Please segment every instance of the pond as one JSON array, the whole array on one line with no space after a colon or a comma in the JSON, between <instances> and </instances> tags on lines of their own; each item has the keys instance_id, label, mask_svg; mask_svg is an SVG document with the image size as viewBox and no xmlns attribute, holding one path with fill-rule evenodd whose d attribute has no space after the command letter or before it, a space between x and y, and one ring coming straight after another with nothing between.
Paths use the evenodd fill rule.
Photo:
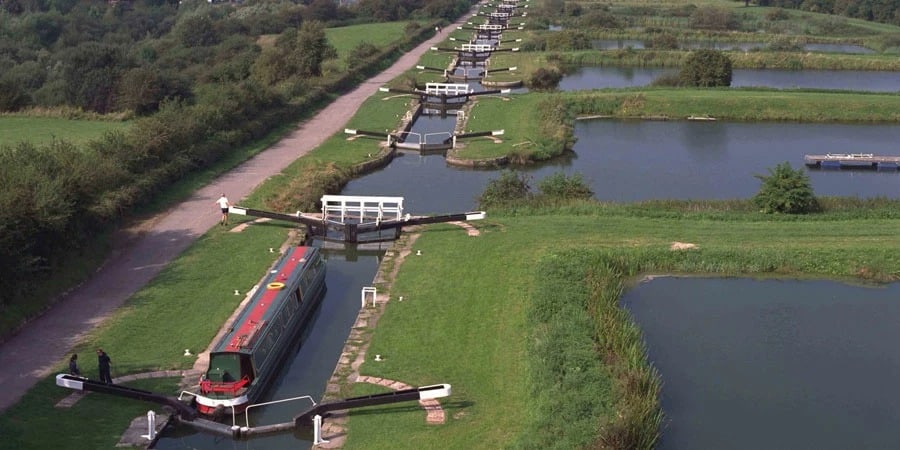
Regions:
<instances>
[{"instance_id":1,"label":"pond","mask_svg":"<svg viewBox=\"0 0 900 450\"><path fill-rule=\"evenodd\" d=\"M679 44L679 48L686 49L707 49L748 51L766 49L769 44L762 42L727 42L705 41L690 41ZM804 51L831 53L864 54L875 54L874 50L862 46L849 44L838 44L808 43L802 45ZM645 49L646 45L645 40L635 39L606 39L592 41L593 48L600 50L615 50L631 48L636 50Z\"/></svg>"},{"instance_id":2,"label":"pond","mask_svg":"<svg viewBox=\"0 0 900 450\"><path fill-rule=\"evenodd\" d=\"M896 142L900 142L900 127L888 125L854 125L824 124L593 120L576 122L575 129L577 140L573 153L543 164L538 164L520 169L532 178L531 185L536 186L542 178L555 173L580 174L599 200L626 202L654 199L724 199L752 197L759 190L760 182L754 175L767 173L768 169L786 161L796 168L803 167L803 155L809 153L896 153ZM344 191L347 195L379 195L404 196L406 209L413 214L464 212L475 208L477 198L489 181L499 176L500 170L471 170L448 166L441 155L422 156L417 153L404 153L383 169L349 182ZM816 194L828 196L900 197L900 172L807 170Z\"/></svg>"},{"instance_id":3,"label":"pond","mask_svg":"<svg viewBox=\"0 0 900 450\"><path fill-rule=\"evenodd\" d=\"M877 288L856 286L829 281L675 278L657 278L627 291L620 300L642 329L651 362L659 371L663 384L661 400L666 420L657 449L801 449L900 448L900 435L894 429L900 419L896 375L900 371L900 353L896 350L900 329L896 325L900 312L900 285L894 284Z\"/></svg>"},{"instance_id":4,"label":"pond","mask_svg":"<svg viewBox=\"0 0 900 450\"><path fill-rule=\"evenodd\" d=\"M896 72L873 71L799 70L751 69L734 69L731 87L766 87L780 89L805 88L810 89L827 89L884 92L900 92L900 75ZM662 75L678 73L678 69L651 68L597 67L581 67L564 76L559 85L559 89L565 91L646 86Z\"/></svg>"}]
</instances>

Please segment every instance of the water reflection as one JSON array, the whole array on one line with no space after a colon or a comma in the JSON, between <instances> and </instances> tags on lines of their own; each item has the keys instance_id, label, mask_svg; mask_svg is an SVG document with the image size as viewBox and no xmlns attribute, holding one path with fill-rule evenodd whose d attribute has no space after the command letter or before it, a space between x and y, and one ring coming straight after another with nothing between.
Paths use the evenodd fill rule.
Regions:
<instances>
[{"instance_id":1,"label":"water reflection","mask_svg":"<svg viewBox=\"0 0 900 450\"><path fill-rule=\"evenodd\" d=\"M576 142L573 155L521 169L531 177L533 186L552 173L581 174L600 200L627 202L654 199L723 199L752 197L759 189L761 183L753 176L786 161L796 168L803 167L803 155L809 153L846 153L848 148L861 153L889 154L900 139L900 127L888 125L863 125L662 121L631 121L598 120L577 122L575 126ZM489 181L499 176L498 170L471 170L448 166L441 155L422 156L414 152L403 154L383 169L350 182L343 191L349 195L379 195L404 196L406 209L414 214L461 212L475 208L477 198ZM900 172L861 172L808 170L816 194L825 196L900 197Z\"/></svg>"},{"instance_id":2,"label":"water reflection","mask_svg":"<svg viewBox=\"0 0 900 450\"><path fill-rule=\"evenodd\" d=\"M759 42L728 42L706 41L689 41L678 45L683 49L706 49L746 51L766 49L770 44ZM857 45L847 44L829 44L810 43L801 45L804 51L832 53L863 54L875 54L874 50ZM599 50L620 50L629 48L638 50L647 48L644 40L632 39L605 39L592 41L593 48Z\"/></svg>"},{"instance_id":3,"label":"water reflection","mask_svg":"<svg viewBox=\"0 0 900 450\"><path fill-rule=\"evenodd\" d=\"M900 448L900 435L893 430L900 417L900 406L893 400L900 358L894 346L900 336L895 319L900 316L900 284L868 288L827 281L672 278L661 278L640 285L624 294L620 302L630 311L643 331L651 361L659 369L663 382L662 405L668 420L657 448L661 450L695 448L740 449L785 448L846 449L851 448Z\"/></svg>"},{"instance_id":4,"label":"water reflection","mask_svg":"<svg viewBox=\"0 0 900 450\"><path fill-rule=\"evenodd\" d=\"M731 87L765 87L781 89L799 88L849 90L880 92L900 92L897 72L864 71L806 70L798 71L765 69L734 69ZM676 74L679 70L659 68L583 67L574 70L564 76L559 85L560 90L567 91L610 88L648 86L656 79L665 74Z\"/></svg>"}]
</instances>

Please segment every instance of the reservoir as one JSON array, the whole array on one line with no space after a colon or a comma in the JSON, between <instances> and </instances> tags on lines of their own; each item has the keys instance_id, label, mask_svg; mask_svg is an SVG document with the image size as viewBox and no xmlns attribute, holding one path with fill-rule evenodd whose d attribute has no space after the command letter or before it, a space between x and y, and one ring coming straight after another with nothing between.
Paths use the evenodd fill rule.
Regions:
<instances>
[{"instance_id":1,"label":"reservoir","mask_svg":"<svg viewBox=\"0 0 900 450\"><path fill-rule=\"evenodd\" d=\"M824 89L881 92L900 92L900 73L887 71L829 70L786 70L764 69L734 69L732 79L731 87L765 87L779 89ZM665 74L678 74L678 68L590 67L579 67L563 77L559 85L559 90L566 91L649 86L655 79Z\"/></svg>"},{"instance_id":2,"label":"reservoir","mask_svg":"<svg viewBox=\"0 0 900 450\"><path fill-rule=\"evenodd\" d=\"M555 173L580 174L599 200L625 202L655 199L692 199L701 200L749 198L759 191L760 181L753 175L766 173L779 163L788 162L795 168L803 168L810 177L815 193L822 196L900 197L900 172L807 170L802 163L805 153L857 153L898 154L896 143L900 141L900 127L892 125L874 125L660 121L591 120L576 122L574 152L546 163L518 168L532 178L530 184L535 188L541 179ZM346 195L378 195L405 196L405 209L414 214L464 212L475 208L477 198L489 181L498 177L501 170L473 170L448 166L442 155L420 155L416 152L403 153L383 169L352 181L343 189Z\"/></svg>"},{"instance_id":3,"label":"reservoir","mask_svg":"<svg viewBox=\"0 0 900 450\"><path fill-rule=\"evenodd\" d=\"M720 42L712 41L708 42L694 41L679 44L680 49L704 49L750 51L766 49L769 44L761 42ZM808 43L800 44L805 51L829 53L864 54L874 54L874 50L859 45L845 44ZM605 39L592 41L593 48L599 50L620 50L629 48L638 50L647 48L644 40L636 39Z\"/></svg>"},{"instance_id":4,"label":"reservoir","mask_svg":"<svg viewBox=\"0 0 900 450\"><path fill-rule=\"evenodd\" d=\"M666 417L657 449L799 449L900 448L900 436L894 428L900 418L900 405L895 401L896 375L900 369L900 353L895 349L900 335L896 322L900 314L900 285L861 287L830 281L761 280L726 278L657 278L627 291L620 300L643 331L650 360L662 377L662 407Z\"/></svg>"}]
</instances>

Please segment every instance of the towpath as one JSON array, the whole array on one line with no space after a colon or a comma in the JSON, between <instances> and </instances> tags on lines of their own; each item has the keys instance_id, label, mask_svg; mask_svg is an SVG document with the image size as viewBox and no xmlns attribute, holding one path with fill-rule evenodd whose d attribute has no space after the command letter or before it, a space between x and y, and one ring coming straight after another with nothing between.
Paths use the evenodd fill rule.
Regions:
<instances>
[{"instance_id":1,"label":"towpath","mask_svg":"<svg viewBox=\"0 0 900 450\"><path fill-rule=\"evenodd\" d=\"M193 194L181 203L139 225L92 277L67 295L45 314L26 325L19 333L0 345L0 398L0 412L11 406L39 380L49 375L52 368L59 364L76 343L155 276L197 238L219 222L220 214L214 202L224 191L233 202L244 198L267 178L274 175L342 129L347 120L355 113L365 99L377 92L379 88L414 65L429 48L446 39L450 32L469 18L468 13L453 25L445 27L437 34L403 56L389 68L364 82L353 91L340 97L279 142Z\"/></svg>"}]
</instances>

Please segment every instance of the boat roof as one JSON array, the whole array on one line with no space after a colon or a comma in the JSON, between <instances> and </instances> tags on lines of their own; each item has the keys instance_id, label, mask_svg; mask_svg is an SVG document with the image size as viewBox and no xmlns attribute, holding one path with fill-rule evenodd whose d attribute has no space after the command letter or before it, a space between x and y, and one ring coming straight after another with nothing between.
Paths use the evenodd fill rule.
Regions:
<instances>
[{"instance_id":1,"label":"boat roof","mask_svg":"<svg viewBox=\"0 0 900 450\"><path fill-rule=\"evenodd\" d=\"M260 329L262 325L269 321L278 309L274 307L284 301L290 294L293 281L302 272L316 249L312 247L305 247L301 246L292 248L280 259L269 273L263 280L251 299L240 313L229 330L217 343L212 352L234 352L249 353L253 351L255 333ZM272 289L268 287L273 283L283 283L284 287Z\"/></svg>"}]
</instances>

